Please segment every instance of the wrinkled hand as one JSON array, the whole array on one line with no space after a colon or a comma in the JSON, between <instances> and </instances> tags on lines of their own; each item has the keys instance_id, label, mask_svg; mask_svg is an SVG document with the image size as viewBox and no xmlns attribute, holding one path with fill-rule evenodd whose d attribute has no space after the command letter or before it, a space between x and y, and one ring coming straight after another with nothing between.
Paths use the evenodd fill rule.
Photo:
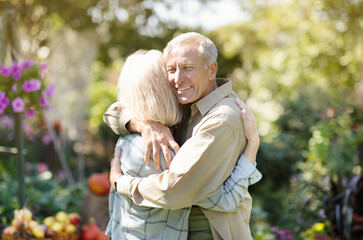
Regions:
<instances>
[{"instance_id":1,"label":"wrinkled hand","mask_svg":"<svg viewBox=\"0 0 363 240\"><path fill-rule=\"evenodd\" d=\"M241 99L237 98L236 101L237 105L240 107L241 111L241 115L243 122L246 139L247 139L249 143L258 143L259 145L259 134L257 128L256 121L252 111L251 110Z\"/></svg>"},{"instance_id":2,"label":"wrinkled hand","mask_svg":"<svg viewBox=\"0 0 363 240\"><path fill-rule=\"evenodd\" d=\"M124 174L122 174L121 165L121 148L117 147L116 146L114 156L111 162L110 173L110 182L113 189L115 189L115 183L118 178Z\"/></svg>"},{"instance_id":3,"label":"wrinkled hand","mask_svg":"<svg viewBox=\"0 0 363 240\"><path fill-rule=\"evenodd\" d=\"M172 157L171 153L168 147L171 147L176 154L179 150L179 146L174 139L169 128L165 126L160 123L151 121L144 121L143 128L141 129L141 133L146 149L144 159L146 165L150 164L151 153L153 154L154 164L155 169L158 170L160 169L160 150L161 150L166 160L167 168L169 168L171 163Z\"/></svg>"}]
</instances>

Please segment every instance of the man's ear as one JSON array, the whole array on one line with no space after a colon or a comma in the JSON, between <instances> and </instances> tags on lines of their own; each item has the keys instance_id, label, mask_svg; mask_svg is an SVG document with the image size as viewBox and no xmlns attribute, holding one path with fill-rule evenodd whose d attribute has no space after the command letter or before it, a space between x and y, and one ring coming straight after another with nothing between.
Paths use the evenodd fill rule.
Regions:
<instances>
[{"instance_id":1,"label":"man's ear","mask_svg":"<svg viewBox=\"0 0 363 240\"><path fill-rule=\"evenodd\" d=\"M208 70L209 76L209 80L213 81L214 80L215 80L218 68L218 66L217 62L213 62L213 63L209 65Z\"/></svg>"}]
</instances>

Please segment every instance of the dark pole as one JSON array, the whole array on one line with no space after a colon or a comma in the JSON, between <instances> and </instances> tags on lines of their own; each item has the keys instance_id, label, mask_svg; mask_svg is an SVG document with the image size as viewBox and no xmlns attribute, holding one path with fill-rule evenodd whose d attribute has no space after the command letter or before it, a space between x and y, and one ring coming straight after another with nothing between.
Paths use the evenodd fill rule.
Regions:
<instances>
[{"instance_id":1,"label":"dark pole","mask_svg":"<svg viewBox=\"0 0 363 240\"><path fill-rule=\"evenodd\" d=\"M18 199L20 208L23 208L25 203L25 180L24 182L25 174L24 147L24 140L22 126L22 113L14 113L14 123L15 141L15 145L17 149L17 158L16 165L17 169L18 191ZM5 62L6 48L7 44L10 44L10 53L12 60L18 61L19 55L19 51L16 34L16 13L15 9L10 9L5 12L3 30L4 34L1 43L4 47L0 55L1 59L0 60L3 64Z\"/></svg>"},{"instance_id":2,"label":"dark pole","mask_svg":"<svg viewBox=\"0 0 363 240\"><path fill-rule=\"evenodd\" d=\"M24 152L23 154L24 144L22 126L22 117L21 113L14 113L14 120L15 140L16 148L18 149L17 156L17 168L18 190L18 197L20 209L24 207L25 199L25 184L24 179L25 175Z\"/></svg>"}]
</instances>

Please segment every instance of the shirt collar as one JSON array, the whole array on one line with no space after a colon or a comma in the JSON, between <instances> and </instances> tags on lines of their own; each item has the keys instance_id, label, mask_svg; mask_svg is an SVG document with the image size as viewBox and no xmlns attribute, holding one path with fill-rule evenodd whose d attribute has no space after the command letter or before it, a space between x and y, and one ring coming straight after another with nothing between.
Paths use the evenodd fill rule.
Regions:
<instances>
[{"instance_id":1,"label":"shirt collar","mask_svg":"<svg viewBox=\"0 0 363 240\"><path fill-rule=\"evenodd\" d=\"M232 84L230 80L225 78L217 78L216 81L218 86L219 87L201 99L196 102L195 105L203 117L216 103L217 103L222 99L228 95L232 93Z\"/></svg>"}]
</instances>

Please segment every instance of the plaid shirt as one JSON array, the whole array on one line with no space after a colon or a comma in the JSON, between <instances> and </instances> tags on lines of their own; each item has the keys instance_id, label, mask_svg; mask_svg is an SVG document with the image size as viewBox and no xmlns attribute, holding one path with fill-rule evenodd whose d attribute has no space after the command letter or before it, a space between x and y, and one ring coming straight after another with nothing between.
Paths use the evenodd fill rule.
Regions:
<instances>
[{"instance_id":1,"label":"plaid shirt","mask_svg":"<svg viewBox=\"0 0 363 240\"><path fill-rule=\"evenodd\" d=\"M118 240L127 239L166 239L170 240L177 239L187 239L188 233L188 219L191 207L188 207L174 210L158 208L151 208L136 205L130 198L120 195L111 188L109 199L109 207L110 219L106 231L106 235ZM248 186L260 180L262 176L260 172L242 154L230 177L216 190L196 203L200 207L216 211L227 212L235 211L242 202L248 193L247 190ZM160 159L161 169L158 171L154 169L153 160L148 167L143 161L145 149L141 135L137 134L133 134L124 137L120 137L116 147L122 148L121 163L121 167L124 174L133 177L145 177L154 174L158 174L166 170L166 163L162 155Z\"/></svg>"}]
</instances>

